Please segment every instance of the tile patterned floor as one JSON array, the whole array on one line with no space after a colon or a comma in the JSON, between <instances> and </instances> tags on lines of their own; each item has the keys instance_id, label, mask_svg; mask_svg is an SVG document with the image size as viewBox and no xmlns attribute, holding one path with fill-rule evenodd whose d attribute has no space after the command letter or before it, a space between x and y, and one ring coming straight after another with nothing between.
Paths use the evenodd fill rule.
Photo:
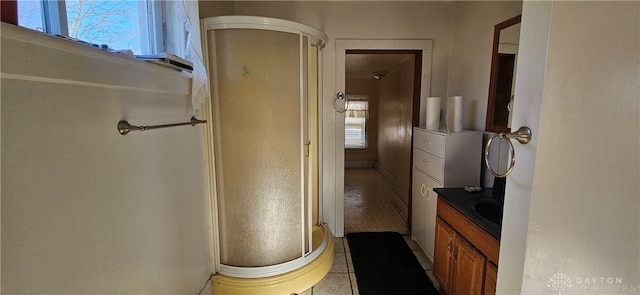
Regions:
<instances>
[{"instance_id":1,"label":"tile patterned floor","mask_svg":"<svg viewBox=\"0 0 640 295\"><path fill-rule=\"evenodd\" d=\"M395 231L405 235L410 234L405 222L392 203L393 197L396 193L383 176L374 169L368 169L345 169L345 202L344 206L345 214L345 235L351 232L384 231Z\"/></svg>"},{"instance_id":2,"label":"tile patterned floor","mask_svg":"<svg viewBox=\"0 0 640 295\"><path fill-rule=\"evenodd\" d=\"M391 203L391 197L395 192L375 169L346 169L345 174L345 233L367 231L396 231L401 233L432 282L436 283L432 273L433 267L431 262L415 242L411 240L408 230L404 221ZM359 295L348 243L346 238L335 238L335 254L334 265L325 278L311 288L300 294L305 295L321 295L325 294L338 295Z\"/></svg>"}]
</instances>

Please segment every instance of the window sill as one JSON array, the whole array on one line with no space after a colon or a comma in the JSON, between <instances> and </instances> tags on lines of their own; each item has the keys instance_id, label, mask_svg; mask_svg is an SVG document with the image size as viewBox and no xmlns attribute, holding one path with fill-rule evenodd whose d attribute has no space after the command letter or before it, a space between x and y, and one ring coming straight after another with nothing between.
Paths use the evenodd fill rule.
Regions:
<instances>
[{"instance_id":1,"label":"window sill","mask_svg":"<svg viewBox=\"0 0 640 295\"><path fill-rule=\"evenodd\" d=\"M188 95L190 91L191 74L138 60L131 56L109 52L90 46L74 42L33 30L1 22L2 56L2 70L3 78L9 78L27 80L35 80L52 83L84 85L94 87L136 89L160 93L170 93L184 95Z\"/></svg>"}]
</instances>

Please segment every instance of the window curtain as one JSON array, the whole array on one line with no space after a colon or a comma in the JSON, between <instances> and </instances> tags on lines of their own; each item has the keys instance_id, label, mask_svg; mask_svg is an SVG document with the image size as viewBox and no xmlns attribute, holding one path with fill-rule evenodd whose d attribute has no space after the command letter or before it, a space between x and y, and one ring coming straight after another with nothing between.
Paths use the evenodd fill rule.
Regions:
<instances>
[{"instance_id":1,"label":"window curtain","mask_svg":"<svg viewBox=\"0 0 640 295\"><path fill-rule=\"evenodd\" d=\"M172 10L172 16L176 20L168 23L179 23L183 25L186 36L185 40L172 41L182 47L177 49L178 55L187 60L193 63L191 97L194 114L201 109L203 103L209 99L209 88L207 75L202 52L199 11L198 6L198 1L194 0L181 0L177 1L167 1L168 9ZM172 37L177 38L174 34Z\"/></svg>"},{"instance_id":2,"label":"window curtain","mask_svg":"<svg viewBox=\"0 0 640 295\"><path fill-rule=\"evenodd\" d=\"M347 111L345 113L345 117L352 118L363 118L368 119L369 117L368 105L368 101L356 100L349 100L348 103Z\"/></svg>"}]
</instances>

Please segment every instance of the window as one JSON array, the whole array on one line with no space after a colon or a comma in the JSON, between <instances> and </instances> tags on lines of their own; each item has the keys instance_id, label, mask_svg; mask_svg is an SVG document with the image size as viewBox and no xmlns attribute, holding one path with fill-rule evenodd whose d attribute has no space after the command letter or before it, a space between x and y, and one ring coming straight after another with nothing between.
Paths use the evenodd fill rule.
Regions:
<instances>
[{"instance_id":1,"label":"window","mask_svg":"<svg viewBox=\"0 0 640 295\"><path fill-rule=\"evenodd\" d=\"M136 1L118 0L17 0L18 25L54 35L77 39L90 45L111 50L130 50L136 55L167 53L175 55L193 63L192 82L192 103L195 111L209 98L206 68L202 59L203 54L201 50L198 8L198 2L190 0L140 0Z\"/></svg>"},{"instance_id":2,"label":"window","mask_svg":"<svg viewBox=\"0 0 640 295\"><path fill-rule=\"evenodd\" d=\"M363 149L367 147L367 123L369 115L369 110L368 95L347 95L349 100L348 104L348 108L345 114L345 148L359 149Z\"/></svg>"},{"instance_id":3,"label":"window","mask_svg":"<svg viewBox=\"0 0 640 295\"><path fill-rule=\"evenodd\" d=\"M163 1L80 0L53 1L49 0L36 1L32 0L18 0L18 21L19 25L51 34L69 37L100 46L116 50L130 49L135 54L147 54L164 52L163 38Z\"/></svg>"}]
</instances>

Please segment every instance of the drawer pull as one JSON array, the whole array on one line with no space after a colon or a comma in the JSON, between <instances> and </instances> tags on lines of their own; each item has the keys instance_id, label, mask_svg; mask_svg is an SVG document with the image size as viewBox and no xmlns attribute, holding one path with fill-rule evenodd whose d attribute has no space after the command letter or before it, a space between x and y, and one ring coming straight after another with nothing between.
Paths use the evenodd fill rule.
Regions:
<instances>
[{"instance_id":1,"label":"drawer pull","mask_svg":"<svg viewBox=\"0 0 640 295\"><path fill-rule=\"evenodd\" d=\"M421 195L424 197L425 195L425 190L426 186L423 184L422 183L420 190Z\"/></svg>"},{"instance_id":2,"label":"drawer pull","mask_svg":"<svg viewBox=\"0 0 640 295\"><path fill-rule=\"evenodd\" d=\"M431 190L431 188L429 187L427 187L426 196L427 200L430 200L431 196L429 193Z\"/></svg>"},{"instance_id":3,"label":"drawer pull","mask_svg":"<svg viewBox=\"0 0 640 295\"><path fill-rule=\"evenodd\" d=\"M431 141L427 139L423 139L423 142L427 144L431 144Z\"/></svg>"},{"instance_id":4,"label":"drawer pull","mask_svg":"<svg viewBox=\"0 0 640 295\"><path fill-rule=\"evenodd\" d=\"M423 159L423 164L428 165L430 165L430 163L427 159Z\"/></svg>"}]
</instances>

